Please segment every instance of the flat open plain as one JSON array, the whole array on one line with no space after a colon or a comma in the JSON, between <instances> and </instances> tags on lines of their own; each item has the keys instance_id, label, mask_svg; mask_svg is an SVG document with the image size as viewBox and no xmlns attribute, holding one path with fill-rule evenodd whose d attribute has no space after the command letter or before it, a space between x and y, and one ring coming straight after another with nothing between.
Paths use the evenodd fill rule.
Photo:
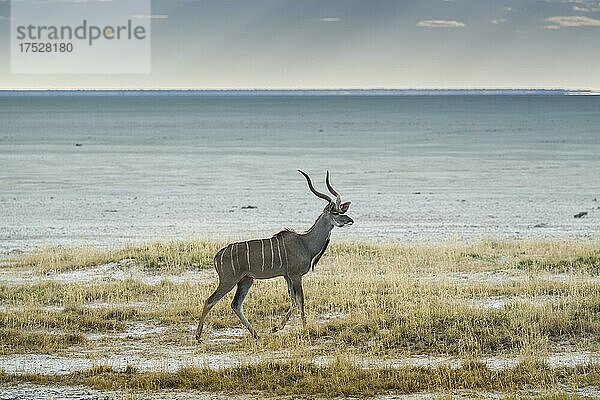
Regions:
<instances>
[{"instance_id":1,"label":"flat open plain","mask_svg":"<svg viewBox=\"0 0 600 400\"><path fill-rule=\"evenodd\" d=\"M158 243L112 250L93 248L50 248L2 259L0 277L0 398L25 398L33 393L69 397L75 393L81 398L141 398L157 396L168 398L221 398L221 394L313 396L320 397L374 396L382 398L491 397L594 397L600 394L600 244L592 241L487 241L470 244L450 241L440 245L392 245L352 243L333 245L314 271L304 277L308 322L305 330L296 315L285 330L273 334L271 328L278 323L290 304L282 278L255 282L245 304L246 314L262 337L258 341L251 338L228 305L234 294L227 295L210 313L203 343L194 341L194 331L203 302L217 284L211 257L223 243L200 241Z\"/></svg>"}]
</instances>

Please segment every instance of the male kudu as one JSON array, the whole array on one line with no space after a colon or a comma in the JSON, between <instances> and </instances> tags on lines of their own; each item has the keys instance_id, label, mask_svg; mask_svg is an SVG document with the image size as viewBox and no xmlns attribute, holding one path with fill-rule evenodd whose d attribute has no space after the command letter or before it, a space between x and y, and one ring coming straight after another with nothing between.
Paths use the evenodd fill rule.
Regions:
<instances>
[{"instance_id":1,"label":"male kudu","mask_svg":"<svg viewBox=\"0 0 600 400\"><path fill-rule=\"evenodd\" d=\"M298 170L306 179L310 190L318 197L327 201L327 205L309 230L303 233L298 233L286 229L269 238L232 243L218 251L214 258L214 265L219 277L219 285L212 295L206 300L196 333L196 339L200 341L206 315L219 300L237 285L237 289L231 306L243 324L256 339L258 335L243 313L243 302L255 279L267 279L282 276L286 281L292 305L286 313L280 326L274 329L283 329L290 318L294 305L299 306L303 324L306 324L302 278L307 272L317 264L329 244L331 231L334 226L340 227L353 224L353 220L345 214L350 206L350 202L342 203L340 194L330 185L328 171L326 177L326 184L329 191L336 197L335 202L327 195L317 191L313 186L310 177L302 171Z\"/></svg>"}]
</instances>

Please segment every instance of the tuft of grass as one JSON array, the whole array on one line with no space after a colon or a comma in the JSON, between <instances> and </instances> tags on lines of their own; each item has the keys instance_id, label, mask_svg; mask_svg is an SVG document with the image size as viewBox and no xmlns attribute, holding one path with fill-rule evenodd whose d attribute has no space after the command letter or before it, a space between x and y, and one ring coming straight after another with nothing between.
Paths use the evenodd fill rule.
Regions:
<instances>
[{"instance_id":1,"label":"tuft of grass","mask_svg":"<svg viewBox=\"0 0 600 400\"><path fill-rule=\"evenodd\" d=\"M90 246L76 248L60 247L48 247L30 253L17 255L6 260L6 266L14 268L18 267L30 269L40 274L45 274L89 267L113 262L127 264L132 263L143 268L174 272L190 269L196 269L212 267L214 254L218 251L222 244L218 242L208 241L191 241L185 242L173 241L171 242L158 242L136 246L130 245L116 250L95 248Z\"/></svg>"},{"instance_id":2,"label":"tuft of grass","mask_svg":"<svg viewBox=\"0 0 600 400\"><path fill-rule=\"evenodd\" d=\"M566 338L588 337L600 334L600 319L598 297L593 301L572 303L552 304L544 306L516 305L496 310L484 310L467 307L450 306L440 301L433 301L421 308L415 310L395 308L395 312L371 314L371 318L364 316L329 322L321 325L310 324L307 333L312 339L327 338L333 339L339 349L356 347L366 349L376 353L388 353L403 350L410 353L473 355L503 352L520 351L527 347L528 343L525 339L532 337L538 341L550 340L558 343Z\"/></svg>"},{"instance_id":3,"label":"tuft of grass","mask_svg":"<svg viewBox=\"0 0 600 400\"><path fill-rule=\"evenodd\" d=\"M4 328L0 330L0 354L8 354L26 352L51 353L58 350L62 350L74 345L81 345L86 343L86 337L81 333L75 333L73 332L56 334L47 332L29 332L18 329L8 329Z\"/></svg>"},{"instance_id":4,"label":"tuft of grass","mask_svg":"<svg viewBox=\"0 0 600 400\"><path fill-rule=\"evenodd\" d=\"M541 270L557 272L568 272L585 273L593 275L597 275L600 274L600 251L597 251L592 254L582 255L558 259L540 259L524 258L517 263L517 268L533 271L537 271Z\"/></svg>"},{"instance_id":5,"label":"tuft of grass","mask_svg":"<svg viewBox=\"0 0 600 400\"><path fill-rule=\"evenodd\" d=\"M115 261L113 251L87 246L76 248L54 247L43 248L33 252L17 255L7 259L5 265L9 267L23 267L34 271L40 274L45 274L51 272L55 272L96 265L103 264Z\"/></svg>"},{"instance_id":6,"label":"tuft of grass","mask_svg":"<svg viewBox=\"0 0 600 400\"><path fill-rule=\"evenodd\" d=\"M222 243L209 241L191 241L187 242L174 241L170 242L161 242L138 246L129 246L121 250L116 251L116 258L119 260L128 259L133 260L144 268L175 272L189 269L212 268L214 255L222 247Z\"/></svg>"},{"instance_id":7,"label":"tuft of grass","mask_svg":"<svg viewBox=\"0 0 600 400\"><path fill-rule=\"evenodd\" d=\"M123 322L138 317L139 311L132 308L117 308L87 309L77 308L68 308L63 311L49 311L37 309L28 310L27 312L15 311L0 312L0 328L15 329L68 329L76 331L90 332L105 331L119 331L123 329Z\"/></svg>"}]
</instances>

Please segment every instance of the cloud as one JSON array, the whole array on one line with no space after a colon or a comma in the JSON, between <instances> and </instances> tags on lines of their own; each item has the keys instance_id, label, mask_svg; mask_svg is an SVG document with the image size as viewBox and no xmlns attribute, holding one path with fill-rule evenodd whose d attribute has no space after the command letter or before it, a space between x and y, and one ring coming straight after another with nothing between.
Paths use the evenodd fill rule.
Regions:
<instances>
[{"instance_id":1,"label":"cloud","mask_svg":"<svg viewBox=\"0 0 600 400\"><path fill-rule=\"evenodd\" d=\"M596 12L600 11L600 7L581 7L576 5L572 7L574 11L583 12Z\"/></svg>"},{"instance_id":2,"label":"cloud","mask_svg":"<svg viewBox=\"0 0 600 400\"><path fill-rule=\"evenodd\" d=\"M498 18L500 19L495 19L491 21L493 25L494 24L502 24L506 22L507 20L504 18Z\"/></svg>"},{"instance_id":3,"label":"cloud","mask_svg":"<svg viewBox=\"0 0 600 400\"><path fill-rule=\"evenodd\" d=\"M547 25L543 26L543 29L550 30L559 30L560 28L559 26L555 25Z\"/></svg>"},{"instance_id":4,"label":"cloud","mask_svg":"<svg viewBox=\"0 0 600 400\"><path fill-rule=\"evenodd\" d=\"M319 21L324 22L340 22L341 20L340 18L336 17L323 17L319 19L321 20Z\"/></svg>"},{"instance_id":5,"label":"cloud","mask_svg":"<svg viewBox=\"0 0 600 400\"><path fill-rule=\"evenodd\" d=\"M545 21L559 28L564 27L576 27L589 26L600 27L600 20L583 16L554 16L545 19ZM556 29L555 27L550 29Z\"/></svg>"},{"instance_id":6,"label":"cloud","mask_svg":"<svg viewBox=\"0 0 600 400\"><path fill-rule=\"evenodd\" d=\"M137 14L136 15L132 15L131 18L140 19L168 19L169 16L165 14L153 14L149 15Z\"/></svg>"},{"instance_id":7,"label":"cloud","mask_svg":"<svg viewBox=\"0 0 600 400\"><path fill-rule=\"evenodd\" d=\"M425 20L420 22L416 25L420 27L433 28L462 28L466 26L463 22L451 20Z\"/></svg>"}]
</instances>

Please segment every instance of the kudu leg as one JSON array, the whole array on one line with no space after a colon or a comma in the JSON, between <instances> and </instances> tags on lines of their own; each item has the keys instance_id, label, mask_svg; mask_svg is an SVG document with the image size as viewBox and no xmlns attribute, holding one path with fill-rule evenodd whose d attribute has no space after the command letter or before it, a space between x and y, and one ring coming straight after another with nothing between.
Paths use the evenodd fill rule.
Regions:
<instances>
[{"instance_id":1,"label":"kudu leg","mask_svg":"<svg viewBox=\"0 0 600 400\"><path fill-rule=\"evenodd\" d=\"M244 277L239 281L237 285L237 289L233 300L231 304L232 308L239 318L243 324L256 339L260 338L259 337L255 330L246 318L243 312L243 302L250 288L253 283L253 278L248 277Z\"/></svg>"},{"instance_id":2,"label":"kudu leg","mask_svg":"<svg viewBox=\"0 0 600 400\"><path fill-rule=\"evenodd\" d=\"M300 309L302 321L304 328L306 328L306 321L304 305L304 297L302 285L302 277L301 276L297 277L292 277L292 283L296 301L296 303Z\"/></svg>"},{"instance_id":3,"label":"kudu leg","mask_svg":"<svg viewBox=\"0 0 600 400\"><path fill-rule=\"evenodd\" d=\"M197 341L200 341L204 323L206 317L209 312L220 299L232 290L235 284L225 284L222 282L220 282L218 287L213 293L205 302L198 326L196 332L195 337Z\"/></svg>"},{"instance_id":4,"label":"kudu leg","mask_svg":"<svg viewBox=\"0 0 600 400\"><path fill-rule=\"evenodd\" d=\"M283 330L285 326L289 320L292 314L293 310L293 309L296 304L295 296L292 282L290 278L286 277L284 277L288 287L288 291L290 298L290 307L286 313L279 327L273 327L273 332L277 332L279 330Z\"/></svg>"}]
</instances>

